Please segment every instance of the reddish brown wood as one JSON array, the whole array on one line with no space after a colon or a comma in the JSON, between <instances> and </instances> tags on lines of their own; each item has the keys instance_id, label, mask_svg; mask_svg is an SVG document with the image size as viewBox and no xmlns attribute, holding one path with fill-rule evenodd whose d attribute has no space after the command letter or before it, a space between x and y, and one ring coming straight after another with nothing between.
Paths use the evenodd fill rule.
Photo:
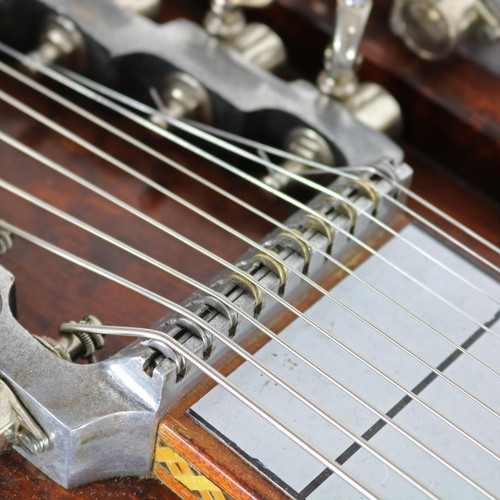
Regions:
<instances>
[{"instance_id":1,"label":"reddish brown wood","mask_svg":"<svg viewBox=\"0 0 500 500\"><path fill-rule=\"evenodd\" d=\"M388 24L391 0L379 0L374 3L373 11L362 46L364 60L360 73L362 79L374 81L386 87L402 105L404 119L404 141L424 152L443 166L490 195L499 198L500 184L500 78L476 65L470 60L456 53L443 61L432 63L420 60L407 49L400 40L391 33ZM322 66L322 54L332 34L334 2L323 0L279 0L269 9L257 12L253 15L270 24L284 38L291 62L300 72L314 79Z\"/></svg>"},{"instance_id":2,"label":"reddish brown wood","mask_svg":"<svg viewBox=\"0 0 500 500\"><path fill-rule=\"evenodd\" d=\"M15 274L17 285L19 319L30 332L54 336L59 323L93 313L114 324L149 326L166 313L162 308L116 286L105 282L17 239L12 251L3 257L0 263ZM65 181L8 147L0 145L0 176L148 252L154 256L206 283L215 273L217 266L106 203ZM484 120L456 123L451 118L462 87L448 104L450 116L442 115L439 107L431 105L438 98L429 88L451 87L453 82L435 74L409 88L409 82L419 74L424 79L425 68L417 62L400 63L409 72L390 75L388 65L392 56L399 63L405 49L399 49L385 53L386 35L377 24L371 31L374 39L380 36L383 44L367 50L366 76L379 75L380 80L398 90L405 103L410 142L437 153L425 143L439 127L439 142L447 153L447 166L452 165L451 146L466 130L468 140L473 142L469 158L461 148L460 164L465 164L474 153L486 162L498 151L498 137L492 124L499 117L487 114L491 109L488 97L478 100ZM182 231L229 260L234 260L246 249L244 244L222 232L206 226L200 219L100 161L4 105L0 105L0 128L127 200L152 216ZM157 179L224 221L236 225L250 237L260 239L271 228L237 207L231 205L179 174L127 146L7 79L1 78L0 87L36 107L108 151ZM173 280L159 276L157 272L29 206L4 192L0 198L1 217L39 234L64 247L176 300L184 299L193 290ZM173 498L172 494L157 481L142 479L110 479L67 492L53 483L16 453L0 455L0 498L38 499L95 498ZM408 158L416 168L415 189L495 243L500 244L500 208L444 172L432 162L410 148ZM219 183L247 201L267 210L271 201L244 184L201 162L125 123L117 123ZM303 57L291 45L292 62L307 71L311 79L320 61L320 50L327 36L316 32L314 36L301 36L294 44L303 47ZM282 30L290 41L307 23L291 24ZM480 89L469 89L463 96L464 107L482 95ZM282 220L291 208L272 202L274 214ZM116 351L125 341L110 338L104 355ZM415 140L417 128L425 136L421 142ZM288 19L278 9L281 24ZM485 80L483 90L491 90L489 80ZM184 9L194 4L184 1ZM491 187L497 177L490 177ZM392 64L394 72L401 66ZM477 248L472 240L465 240Z\"/></svg>"}]
</instances>

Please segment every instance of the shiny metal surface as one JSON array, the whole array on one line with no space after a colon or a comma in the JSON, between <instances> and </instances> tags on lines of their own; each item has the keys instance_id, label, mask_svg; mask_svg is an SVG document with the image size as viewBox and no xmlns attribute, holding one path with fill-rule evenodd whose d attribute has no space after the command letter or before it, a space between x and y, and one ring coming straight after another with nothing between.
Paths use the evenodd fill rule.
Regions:
<instances>
[{"instance_id":1,"label":"shiny metal surface","mask_svg":"<svg viewBox=\"0 0 500 500\"><path fill-rule=\"evenodd\" d=\"M500 11L494 0L490 1L474 0L395 0L391 16L391 27L395 34L401 37L405 44L422 59L434 60L444 58L457 48L461 41L468 38L482 39L491 41L500 37Z\"/></svg>"}]
</instances>

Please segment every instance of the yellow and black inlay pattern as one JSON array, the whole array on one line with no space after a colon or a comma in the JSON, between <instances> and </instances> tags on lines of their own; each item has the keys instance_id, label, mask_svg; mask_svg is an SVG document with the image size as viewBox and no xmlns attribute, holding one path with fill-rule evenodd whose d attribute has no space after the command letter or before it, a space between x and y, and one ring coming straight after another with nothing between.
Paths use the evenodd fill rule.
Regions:
<instances>
[{"instance_id":1,"label":"yellow and black inlay pattern","mask_svg":"<svg viewBox=\"0 0 500 500\"><path fill-rule=\"evenodd\" d=\"M172 449L158 438L156 449L155 460L155 473L161 481L168 485L171 482L164 475L167 474L172 477L190 491L194 497L203 500L230 500L232 499L217 486L202 474L194 467Z\"/></svg>"}]
</instances>

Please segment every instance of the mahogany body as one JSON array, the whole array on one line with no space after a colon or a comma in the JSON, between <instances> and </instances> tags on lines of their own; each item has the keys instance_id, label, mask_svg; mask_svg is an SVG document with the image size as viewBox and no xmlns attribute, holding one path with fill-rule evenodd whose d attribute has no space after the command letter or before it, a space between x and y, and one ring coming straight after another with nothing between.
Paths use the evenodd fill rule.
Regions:
<instances>
[{"instance_id":1,"label":"mahogany body","mask_svg":"<svg viewBox=\"0 0 500 500\"><path fill-rule=\"evenodd\" d=\"M381 45L367 43L367 75L378 74L383 83L390 83L397 96L409 96L403 101L407 125L407 160L416 170L413 189L494 243L500 245L500 209L496 204L440 167L455 164L452 143L468 129L476 139L470 149L471 157L479 158L477 165L485 171L492 170L489 163L500 146L500 133L485 125L479 126L472 116L461 122L456 122L430 103L426 83L414 85L411 96L397 77L388 73L389 57L406 57L406 63L415 69L423 67L401 48L393 48L389 54L380 49L389 43L380 27L372 30L373 40L379 36ZM91 313L112 324L145 326L154 324L167 310L117 286L106 282L22 241L16 240L13 249L0 259L0 263L16 276L18 318L29 331L36 334L54 336L59 323L80 318ZM132 244L203 282L208 281L218 270L218 266L112 206L47 170L11 148L0 144L0 176ZM0 105L0 128L94 182L106 188L152 216L184 233L233 262L246 249L245 244L219 230L206 230L207 223L125 175L5 105ZM156 161L147 158L135 149L101 131L2 76L0 87L75 130L88 140L146 173L226 222L235 225L250 237L260 240L271 227ZM173 300L181 301L193 291L190 287L158 274L154 269L41 212L15 197L2 192L0 199L0 216L124 276L129 277ZM0 498L48 498L52 499L81 498L175 498L174 494L156 480L134 478L112 479L67 491L55 484L15 453L0 455ZM137 136L213 180L248 202L267 210L272 203L273 216L284 219L291 209L268 198L215 168L126 123L117 121ZM428 143L432 130L418 142L415 130L424 129L424 122L441 132L435 146ZM326 34L304 22L311 34L311 47L323 47ZM499 159L496 155L496 172L491 172L485 185L491 191L499 186ZM170 6L168 15L173 17L196 5L185 1L183 5ZM109 338L104 354L114 352L128 341ZM463 106L475 100L478 88L463 96ZM428 159L422 152L439 153L440 165ZM433 81L433 89L447 84L445 75ZM467 238L463 240L488 257L493 258ZM312 77L315 69L303 63L302 68ZM281 11L279 6L272 10L277 24ZM200 10L191 10L199 20ZM483 104L488 107L488 99L484 97ZM437 142L443 145L437 152ZM500 122L500 110L496 119Z\"/></svg>"}]
</instances>

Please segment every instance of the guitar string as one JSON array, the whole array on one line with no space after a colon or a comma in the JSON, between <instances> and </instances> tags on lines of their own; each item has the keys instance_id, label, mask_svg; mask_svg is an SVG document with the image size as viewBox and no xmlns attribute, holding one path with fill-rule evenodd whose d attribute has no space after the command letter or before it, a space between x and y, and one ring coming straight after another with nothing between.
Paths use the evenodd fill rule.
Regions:
<instances>
[{"instance_id":1,"label":"guitar string","mask_svg":"<svg viewBox=\"0 0 500 500\"><path fill-rule=\"evenodd\" d=\"M99 267L74 255L8 223L1 221L0 226L12 233L48 251L112 281L176 311L180 314L187 317L226 344L235 352L251 363L263 373L273 380L300 401L321 416L332 425L339 429L415 487L431 498L436 498L435 495L376 450L362 438L349 431L318 407L305 396L291 386L275 373L242 348L190 311L138 285ZM477 490L489 497L494 498L490 493L461 471L432 451L431 455L444 465ZM68 324L73 330L83 328L77 325ZM85 331L91 332L85 325ZM198 358L194 354L190 353L192 357Z\"/></svg>"},{"instance_id":2,"label":"guitar string","mask_svg":"<svg viewBox=\"0 0 500 500\"><path fill-rule=\"evenodd\" d=\"M487 410L494 414L495 416L499 416L497 412L496 412L483 402L474 396L429 364L404 347L374 325L351 309L346 307L343 303L325 291L326 294L342 307L347 310L357 318L372 328L378 333L384 336L388 340L401 349L409 355L423 364L429 369L452 385L461 392L467 395L477 403ZM322 291L324 290L310 280L307 282ZM282 301L281 303L287 307L289 306ZM308 279L304 277L303 279Z\"/></svg>"},{"instance_id":3,"label":"guitar string","mask_svg":"<svg viewBox=\"0 0 500 500\"><path fill-rule=\"evenodd\" d=\"M159 335L159 331L157 335L147 335L147 339L155 339L165 344L170 348L183 356L208 375L218 374L216 380L224 388L231 388L231 393L311 455L350 484L367 497L377 499L371 492L338 464L333 461L299 435L249 396L239 389L226 378L219 374L207 364L174 339L166 334ZM1 221L0 226L12 234L29 242L80 267L143 296L182 315L195 323L213 335L218 336L219 332L194 313L174 302L109 271L58 247L53 245L46 241L5 221ZM275 380L282 380L276 375ZM66 325L68 331L70 325ZM137 331L134 327L133 331Z\"/></svg>"},{"instance_id":4,"label":"guitar string","mask_svg":"<svg viewBox=\"0 0 500 500\"><path fill-rule=\"evenodd\" d=\"M363 318L356 314L356 317L362 321L368 324L373 328L377 330L376 331L384 336L390 341L394 343L400 348L402 349L408 354L421 362L423 362L417 357L412 353L402 346L396 342L394 342L392 338L388 336L383 332L382 332L372 325L366 322ZM323 293L327 293L330 298L332 296L327 292L320 288L313 282L309 281L309 285L310 284L315 287ZM437 373L436 369L431 366L432 365L427 365L427 367ZM340 305L343 307L345 306L336 299L334 298L331 299L334 300ZM451 383L457 388L463 392L461 388L454 383L450 382ZM255 246L255 243L252 241L246 240L247 242L248 243ZM485 368L489 370L490 367L486 367L488 366L484 364ZM270 253L265 249L261 249L264 251ZM464 349L460 347L461 351L462 350ZM350 313L353 310L349 310ZM229 229L233 231L235 230ZM294 272L296 271L292 269ZM492 371L496 374L496 372ZM479 402L478 400L479 404L482 404ZM475 399L477 398L472 397Z\"/></svg>"},{"instance_id":5,"label":"guitar string","mask_svg":"<svg viewBox=\"0 0 500 500\"><path fill-rule=\"evenodd\" d=\"M47 67L41 68L48 75L55 75L50 77L58 81L62 77L63 84L72 88L75 84L77 87L76 91L88 97L96 101L126 117L162 135L167 134L164 130L143 119L123 108L114 104L98 94L93 93L90 89L83 88L75 82L65 81L68 79ZM347 233L343 228L336 228L342 233L349 237L363 248L380 259L413 282L468 319L473 322L479 327L498 337L498 334L477 320L460 308L400 268L357 238ZM306 211L316 216L331 226L331 222L320 214L311 210L312 209L275 190L275 195L284 199L293 205ZM206 158L219 165L224 164L223 168L234 168L216 157L196 148L196 154ZM147 151L143 144L134 140L134 144L173 167L179 169L176 165L170 162L168 158L154 153L149 147ZM175 142L191 150L193 146L178 138ZM255 184L260 182L256 179L247 175L246 179ZM115 129L112 131L121 137L124 135ZM272 189L261 183L264 189L272 192ZM36 82L26 83L31 86ZM244 175L240 170L239 172L240 177ZM72 104L67 102L66 107ZM21 59L25 56L20 55ZM87 116L88 119L93 120Z\"/></svg>"},{"instance_id":6,"label":"guitar string","mask_svg":"<svg viewBox=\"0 0 500 500\"><path fill-rule=\"evenodd\" d=\"M264 289L269 295L322 334L386 380L423 406L430 412L495 459L500 460L498 455L424 401L337 339L289 303L270 290ZM114 204L170 235L175 235L174 231L167 228L157 221L149 217L106 192L52 161L0 131L0 140L12 146L52 169L56 171ZM198 250L228 268L239 272L238 268L221 258L211 253L205 248L200 248L197 244L178 234L179 240ZM270 338L284 346L288 345L274 335ZM425 365L431 370L435 372L438 377L441 373L446 381L446 376L429 365ZM248 279L257 286L261 286L259 282L248 274ZM465 390L450 380L451 384L462 392L469 394ZM485 409L489 408L486 404L478 400L479 404ZM311 366L308 359L302 356L300 359ZM496 416L499 416L492 408L488 410ZM475 401L478 399L474 396L468 396Z\"/></svg>"},{"instance_id":7,"label":"guitar string","mask_svg":"<svg viewBox=\"0 0 500 500\"><path fill-rule=\"evenodd\" d=\"M193 126L191 121L184 121L176 119L149 106L126 96L63 68L57 68L61 74L66 75L78 82L89 83L89 87L96 90L141 112L150 115L154 113L159 114L168 122L180 129L219 147L273 170L292 178L296 181L305 184L314 189L325 192L324 187L305 179L301 176L272 163L268 160L251 154L224 141L219 141L211 134L202 133L206 128ZM415 250L424 255L430 260L457 278L491 299L500 304L500 299L491 296L481 289L429 254L397 233L391 232L391 228L372 216L368 213L361 211L362 214ZM457 241L460 247L467 252L473 255L496 272L500 273L500 268L477 254L476 252ZM418 214L419 220L429 226L433 226L431 222ZM444 237L453 242L454 238L436 227L437 232L442 231ZM300 157L295 157L297 161L306 164L315 162L302 161ZM394 201L393 197L384 193L383 197ZM339 169L338 175L345 177L343 170ZM400 204L401 209L406 210L405 204ZM223 136L227 134L221 133L217 135ZM163 136L171 141L170 137Z\"/></svg>"},{"instance_id":8,"label":"guitar string","mask_svg":"<svg viewBox=\"0 0 500 500\"><path fill-rule=\"evenodd\" d=\"M224 295L215 291L207 286L172 268L115 238L41 200L19 188L5 181L0 178L0 187L10 192L60 218L118 248L146 262L188 284L218 299L228 307L231 308L272 339L276 335L263 324L246 313L232 302ZM402 428L385 414L376 409L359 396L356 392L350 389L329 375L329 380L334 379L334 385L382 420L425 452L450 469L450 463L437 452L426 446L413 435ZM231 348L239 353L242 348L233 342L228 342L225 336L222 341ZM289 352L294 354L294 350ZM454 473L453 465L451 468Z\"/></svg>"},{"instance_id":9,"label":"guitar string","mask_svg":"<svg viewBox=\"0 0 500 500\"><path fill-rule=\"evenodd\" d=\"M165 265L149 256L72 216L63 212L7 182L0 179L0 186L8 191L87 232L175 277L180 280L216 298L235 311L252 324L260 331L266 327L233 303L224 295L213 290L188 276ZM216 330L215 337L258 369L318 415L343 433L405 479L428 496L434 498L429 491L411 476L407 474L369 444L350 431L330 414L320 408L295 387L290 385L232 340ZM273 338L275 334L270 330L266 329L269 337ZM347 387L344 391L347 395L352 397L351 391ZM422 449L427 452L426 447L419 442ZM377 416L382 412L375 412ZM447 462L443 458L440 462ZM391 420L387 416L385 420Z\"/></svg>"},{"instance_id":10,"label":"guitar string","mask_svg":"<svg viewBox=\"0 0 500 500\"><path fill-rule=\"evenodd\" d=\"M142 330L145 332L147 330ZM385 193L384 195L386 196ZM391 199L392 201L392 196ZM404 206L404 205L403 204L403 206Z\"/></svg>"},{"instance_id":11,"label":"guitar string","mask_svg":"<svg viewBox=\"0 0 500 500\"><path fill-rule=\"evenodd\" d=\"M212 134L255 149L259 153L266 153L265 160L271 163L268 153L282 158L299 162L316 170L302 172L304 176L323 173L336 175L350 179L356 179L356 175L350 175L349 172L373 167L368 166L348 167L335 167L323 164L253 140L226 131L191 119L182 119L186 123ZM483 245L494 252L500 255L500 248L478 234L423 198L403 184L399 182L396 176L384 175L379 169L377 173L393 184L397 190L403 193ZM381 196L393 203L400 209L404 211L464 251L496 272L500 273L500 268L465 244L460 241L394 197L382 191ZM116 99L123 103L133 107L133 99L114 90ZM90 80L82 77L82 83ZM168 114L162 116L167 120ZM96 88L101 85L96 83Z\"/></svg>"},{"instance_id":12,"label":"guitar string","mask_svg":"<svg viewBox=\"0 0 500 500\"><path fill-rule=\"evenodd\" d=\"M173 200L192 211L258 250L277 260L289 269L288 264L263 246L248 238L234 228L227 225L160 185L156 182L134 170L85 140L26 105L11 96L0 90L0 99L38 121L51 129L85 148L91 152ZM300 238L304 243L308 244L321 255L339 267L396 307L404 312L468 357L496 376L500 376L498 372L465 349L434 328L418 316L365 280L332 256L311 243L303 234ZM290 229L270 216L256 209L252 211L272 224L286 231ZM317 288L324 295L329 293L322 288ZM243 201L240 206L249 207ZM227 193L231 199L235 198ZM301 272L300 277L304 279Z\"/></svg>"},{"instance_id":13,"label":"guitar string","mask_svg":"<svg viewBox=\"0 0 500 500\"><path fill-rule=\"evenodd\" d=\"M315 212L305 205L258 180L217 157L144 119L89 89L82 86L61 74L56 72L45 66L40 66L36 63L36 67L46 75L81 94L156 133L182 147L257 186L298 208L310 213L329 225L333 227L330 221L319 213ZM495 336L500 336L500 333L495 332L462 309L414 277L354 236L348 235L354 242L421 287L441 301L471 321L480 328ZM320 191L324 191L331 196L339 198L339 194L317 185ZM244 157L258 158L243 150L239 149L237 154ZM388 232L392 232L396 238L403 238L386 225ZM26 64L30 64L25 56L19 54L20 59ZM349 232L337 226L338 231L347 236ZM204 133L193 129L192 134L199 135ZM495 301L488 293L482 290L483 294ZM274 165L268 164L271 168L281 169ZM294 177L290 172L285 171L288 176ZM341 199L351 205L351 201ZM365 213L366 217L371 218L370 214ZM374 217L374 221L380 222ZM474 288L474 284L469 285Z\"/></svg>"}]
</instances>

